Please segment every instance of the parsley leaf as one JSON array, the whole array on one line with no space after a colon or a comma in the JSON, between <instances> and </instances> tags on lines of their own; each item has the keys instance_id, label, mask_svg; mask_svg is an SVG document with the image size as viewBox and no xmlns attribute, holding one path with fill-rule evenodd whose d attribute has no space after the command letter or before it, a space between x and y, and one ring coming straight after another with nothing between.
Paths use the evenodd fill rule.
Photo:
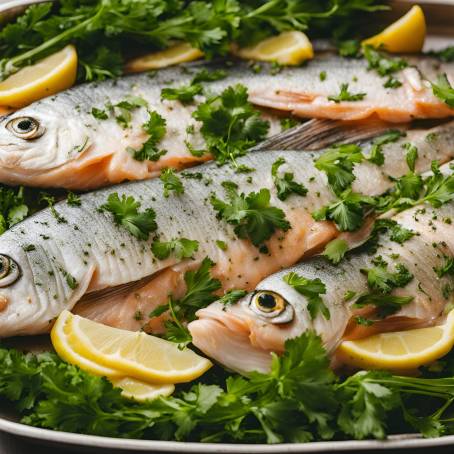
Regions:
<instances>
[{"instance_id":1,"label":"parsley leaf","mask_svg":"<svg viewBox=\"0 0 454 454\"><path fill-rule=\"evenodd\" d=\"M451 86L447 77L445 74L438 76L436 83L432 83L433 94L449 106L454 108L454 87Z\"/></svg>"},{"instance_id":2,"label":"parsley leaf","mask_svg":"<svg viewBox=\"0 0 454 454\"><path fill-rule=\"evenodd\" d=\"M67 223L67 222L66 218L61 215L56 209L54 205L55 205L56 202L55 197L45 193L41 193L40 198L40 202L45 202L49 208L53 217L57 220L58 223Z\"/></svg>"},{"instance_id":3,"label":"parsley leaf","mask_svg":"<svg viewBox=\"0 0 454 454\"><path fill-rule=\"evenodd\" d=\"M338 95L334 95L328 96L328 100L333 101L336 103L339 103L343 101L358 101L363 100L367 93L359 93L353 94L348 91L349 85L348 83L343 83L342 85L341 83L340 91Z\"/></svg>"},{"instance_id":4,"label":"parsley leaf","mask_svg":"<svg viewBox=\"0 0 454 454\"><path fill-rule=\"evenodd\" d=\"M67 203L69 206L76 207L80 207L82 202L80 196L72 192L68 192L67 197Z\"/></svg>"},{"instance_id":5,"label":"parsley leaf","mask_svg":"<svg viewBox=\"0 0 454 454\"><path fill-rule=\"evenodd\" d=\"M155 111L149 111L149 118L142 126L143 130L149 135L149 137L139 150L129 149L133 154L134 159L141 161L147 160L156 161L167 152L163 150L158 150L157 145L162 140L166 133L166 120Z\"/></svg>"},{"instance_id":6,"label":"parsley leaf","mask_svg":"<svg viewBox=\"0 0 454 454\"><path fill-rule=\"evenodd\" d=\"M403 84L399 81L391 76L400 71L408 66L408 64L405 60L398 58L390 58L383 52L376 50L372 45L367 45L363 47L363 54L369 64L369 68L374 70L382 77L388 77L387 81L384 83L385 88L397 88Z\"/></svg>"},{"instance_id":7,"label":"parsley leaf","mask_svg":"<svg viewBox=\"0 0 454 454\"><path fill-rule=\"evenodd\" d=\"M266 137L269 127L269 122L261 119L260 114L248 101L248 94L245 86L239 84L227 88L218 96L214 96L198 106L197 110L193 113L193 117L202 123L201 132L207 145L209 152L213 154L214 159L221 165L230 162L236 169L242 170L236 162L236 158L245 155L248 149Z\"/></svg>"},{"instance_id":8,"label":"parsley leaf","mask_svg":"<svg viewBox=\"0 0 454 454\"><path fill-rule=\"evenodd\" d=\"M359 146L352 144L345 144L343 145L335 146L325 151L315 162L315 167L319 170L325 172L328 178L328 182L335 194L338 195L350 186L355 179L353 172L354 164L362 162L364 157Z\"/></svg>"},{"instance_id":9,"label":"parsley leaf","mask_svg":"<svg viewBox=\"0 0 454 454\"><path fill-rule=\"evenodd\" d=\"M294 181L294 174L290 172L285 172L282 176L278 175L278 171L280 166L281 166L286 162L284 158L280 157L272 164L271 172L275 186L277 190L277 195L280 201L284 201L293 193L297 194L301 196L305 196L308 190L305 186Z\"/></svg>"},{"instance_id":10,"label":"parsley leaf","mask_svg":"<svg viewBox=\"0 0 454 454\"><path fill-rule=\"evenodd\" d=\"M337 47L338 52L340 56L344 57L348 57L352 58L360 56L361 44L359 41L354 39L349 39L351 40L346 40L338 42Z\"/></svg>"},{"instance_id":11,"label":"parsley leaf","mask_svg":"<svg viewBox=\"0 0 454 454\"><path fill-rule=\"evenodd\" d=\"M202 82L211 82L223 79L227 77L227 73L225 70L219 69L211 71L210 71L205 68L196 73L191 82L191 84L199 84Z\"/></svg>"},{"instance_id":12,"label":"parsley leaf","mask_svg":"<svg viewBox=\"0 0 454 454\"><path fill-rule=\"evenodd\" d=\"M386 133L373 140L370 154L368 158L369 161L379 166L383 166L384 162L383 146L389 143L395 142L406 134L398 130L391 130Z\"/></svg>"},{"instance_id":13,"label":"parsley leaf","mask_svg":"<svg viewBox=\"0 0 454 454\"><path fill-rule=\"evenodd\" d=\"M104 110L94 107L93 107L91 111L91 113L93 116L95 118L99 120L107 120L109 117L108 113Z\"/></svg>"},{"instance_id":14,"label":"parsley leaf","mask_svg":"<svg viewBox=\"0 0 454 454\"><path fill-rule=\"evenodd\" d=\"M255 246L259 247L274 234L277 229L281 229L287 231L290 227L290 223L286 220L284 212L279 208L270 205L270 191L264 188L257 192L252 192L246 195L244 193L238 194L236 185L230 184L223 184L229 201L225 202L212 195L210 201L217 214L217 219L223 219L228 223L234 226L234 231L239 238L244 239L248 238Z\"/></svg>"},{"instance_id":15,"label":"parsley leaf","mask_svg":"<svg viewBox=\"0 0 454 454\"><path fill-rule=\"evenodd\" d=\"M115 224L120 225L126 229L130 233L137 238L143 240L148 239L150 233L157 229L157 225L155 221L156 214L152 208L148 208L139 214L140 202L138 202L131 196L122 195L121 199L116 192L110 194L107 199L107 203L101 206L100 209L112 213Z\"/></svg>"},{"instance_id":16,"label":"parsley leaf","mask_svg":"<svg viewBox=\"0 0 454 454\"><path fill-rule=\"evenodd\" d=\"M354 231L361 227L363 223L365 214L365 208L374 206L376 202L372 197L366 196L346 190L340 195L338 200L312 213L313 218L318 221L325 220L332 220L340 231Z\"/></svg>"},{"instance_id":17,"label":"parsley leaf","mask_svg":"<svg viewBox=\"0 0 454 454\"><path fill-rule=\"evenodd\" d=\"M183 86L176 88L163 88L161 92L161 98L168 100L178 100L183 104L187 104L193 101L195 96L202 93L203 87L199 84L191 84Z\"/></svg>"},{"instance_id":18,"label":"parsley leaf","mask_svg":"<svg viewBox=\"0 0 454 454\"><path fill-rule=\"evenodd\" d=\"M219 303L223 304L224 305L233 305L247 294L248 293L244 290L238 289L232 289L228 291L219 299Z\"/></svg>"},{"instance_id":19,"label":"parsley leaf","mask_svg":"<svg viewBox=\"0 0 454 454\"><path fill-rule=\"evenodd\" d=\"M330 319L330 313L328 308L323 301L320 295L326 294L326 286L319 278L313 279L308 279L301 276L294 272L291 272L283 277L283 280L292 287L299 293L306 297L308 301L308 305L307 307L312 320L316 318L319 312L328 320Z\"/></svg>"},{"instance_id":20,"label":"parsley leaf","mask_svg":"<svg viewBox=\"0 0 454 454\"><path fill-rule=\"evenodd\" d=\"M441 60L445 62L454 62L454 47L452 44L451 46L447 46L447 47L438 51L432 51L428 53L428 54Z\"/></svg>"},{"instance_id":21,"label":"parsley leaf","mask_svg":"<svg viewBox=\"0 0 454 454\"><path fill-rule=\"evenodd\" d=\"M185 238L180 238L165 242L154 241L151 246L152 252L159 260L163 260L168 258L171 253L179 260L183 258L188 258L192 257L195 252L197 252L199 245L198 241L194 240L190 240Z\"/></svg>"},{"instance_id":22,"label":"parsley leaf","mask_svg":"<svg viewBox=\"0 0 454 454\"><path fill-rule=\"evenodd\" d=\"M416 234L411 230L405 228L395 221L391 219L379 219L375 221L374 229L374 233L377 232L389 231L391 240L399 244L402 244L412 238Z\"/></svg>"},{"instance_id":23,"label":"parsley leaf","mask_svg":"<svg viewBox=\"0 0 454 454\"><path fill-rule=\"evenodd\" d=\"M434 267L434 270L438 277L441 278L446 275L450 275L454 274L454 258L452 257L446 257L445 255L443 265L439 267Z\"/></svg>"},{"instance_id":24,"label":"parsley leaf","mask_svg":"<svg viewBox=\"0 0 454 454\"><path fill-rule=\"evenodd\" d=\"M174 170L170 168L165 168L162 172L160 176L160 180L162 181L164 188L164 197L169 197L171 191L176 195L180 195L184 193L184 187L182 182L180 178L175 174Z\"/></svg>"},{"instance_id":25,"label":"parsley leaf","mask_svg":"<svg viewBox=\"0 0 454 454\"><path fill-rule=\"evenodd\" d=\"M367 277L368 286L373 290L383 294L389 294L393 289L406 286L413 278L413 276L403 264L397 264L395 268L397 271L393 272L388 271L386 262L378 261L376 266L369 269L365 269L361 270Z\"/></svg>"},{"instance_id":26,"label":"parsley leaf","mask_svg":"<svg viewBox=\"0 0 454 454\"><path fill-rule=\"evenodd\" d=\"M349 245L345 240L341 239L334 239L327 244L324 250L323 255L327 257L333 264L338 264L343 258L345 254L349 249Z\"/></svg>"},{"instance_id":27,"label":"parsley leaf","mask_svg":"<svg viewBox=\"0 0 454 454\"><path fill-rule=\"evenodd\" d=\"M0 185L0 234L4 233L9 228L23 220L29 213L29 208L25 202L24 193L24 188L14 189Z\"/></svg>"}]
</instances>

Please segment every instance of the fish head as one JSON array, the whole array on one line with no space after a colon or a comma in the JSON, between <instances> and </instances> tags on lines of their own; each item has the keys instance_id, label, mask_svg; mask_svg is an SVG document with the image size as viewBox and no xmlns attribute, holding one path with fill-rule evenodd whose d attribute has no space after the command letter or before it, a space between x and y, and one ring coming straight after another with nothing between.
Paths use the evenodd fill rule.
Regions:
<instances>
[{"instance_id":1,"label":"fish head","mask_svg":"<svg viewBox=\"0 0 454 454\"><path fill-rule=\"evenodd\" d=\"M14 184L21 183L31 184L25 178L39 175L44 172L55 169L79 158L90 145L93 132L88 123L83 120L84 115L69 115L54 106L53 109L48 100L46 103L37 103L6 116L0 118L0 174L5 176L4 181Z\"/></svg>"},{"instance_id":2,"label":"fish head","mask_svg":"<svg viewBox=\"0 0 454 454\"><path fill-rule=\"evenodd\" d=\"M232 305L225 305L218 301L197 312L197 320L190 323L188 327L193 339L193 344L211 358L231 369L241 373L247 373L255 370L261 372L269 371L272 357L271 352L280 353L284 351L286 340L297 336L308 330L313 328L312 322L307 310L307 302L304 296L300 294L282 280L281 272L276 274L261 282L254 291L249 293Z\"/></svg>"},{"instance_id":3,"label":"fish head","mask_svg":"<svg viewBox=\"0 0 454 454\"><path fill-rule=\"evenodd\" d=\"M21 226L26 224L18 224L0 237L0 338L13 336L43 333L50 329L55 318L65 309L70 309L86 290L92 271L91 265L83 267L77 257L71 257L75 261L71 265L65 264L64 260L53 247L50 241L36 239L32 244L24 243L25 228L20 235Z\"/></svg>"}]
</instances>

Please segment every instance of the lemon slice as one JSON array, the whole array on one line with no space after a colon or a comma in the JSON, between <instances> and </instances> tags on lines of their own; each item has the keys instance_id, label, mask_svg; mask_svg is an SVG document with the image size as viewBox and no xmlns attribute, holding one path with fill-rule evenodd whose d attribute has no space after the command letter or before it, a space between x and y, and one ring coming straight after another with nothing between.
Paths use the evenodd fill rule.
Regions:
<instances>
[{"instance_id":1,"label":"lemon slice","mask_svg":"<svg viewBox=\"0 0 454 454\"><path fill-rule=\"evenodd\" d=\"M454 345L454 311L451 310L444 325L397 332L383 333L358 340L342 342L338 350L344 362L353 366L368 369L375 369L379 368L397 370L413 369L432 362L448 353Z\"/></svg>"},{"instance_id":2,"label":"lemon slice","mask_svg":"<svg viewBox=\"0 0 454 454\"><path fill-rule=\"evenodd\" d=\"M424 44L426 33L426 23L424 13L420 6L415 5L405 15L378 34L363 41L363 45L371 45L377 48L383 46L386 51L393 53L407 53L420 52Z\"/></svg>"},{"instance_id":3,"label":"lemon slice","mask_svg":"<svg viewBox=\"0 0 454 454\"><path fill-rule=\"evenodd\" d=\"M188 43L180 43L161 51L152 53L139 57L128 62L125 68L125 72L132 73L163 68L174 65L195 60L200 58L204 55L202 51L193 47Z\"/></svg>"},{"instance_id":4,"label":"lemon slice","mask_svg":"<svg viewBox=\"0 0 454 454\"><path fill-rule=\"evenodd\" d=\"M77 74L77 62L78 62L76 50L73 45L68 45L60 51L30 66L26 66L0 83L0 105L5 106L17 107L18 108L71 87L75 82Z\"/></svg>"},{"instance_id":5,"label":"lemon slice","mask_svg":"<svg viewBox=\"0 0 454 454\"><path fill-rule=\"evenodd\" d=\"M114 369L103 366L86 358L75 351L71 344L69 343L70 325L69 323L73 316L70 312L64 311L57 319L51 331L51 340L54 348L60 357L67 362L78 366L82 369L95 375L109 377L119 377L124 376L124 373Z\"/></svg>"},{"instance_id":6,"label":"lemon slice","mask_svg":"<svg viewBox=\"0 0 454 454\"><path fill-rule=\"evenodd\" d=\"M109 379L115 387L121 388L122 392L121 393L124 397L136 400L142 402L142 401L154 399L160 396L168 396L174 392L175 388L174 384L154 384L148 383L129 377L124 377L120 378L113 378Z\"/></svg>"},{"instance_id":7,"label":"lemon slice","mask_svg":"<svg viewBox=\"0 0 454 454\"><path fill-rule=\"evenodd\" d=\"M312 59L314 55L313 48L311 43L305 34L299 31L291 31L289 32L284 32L276 36L264 40L253 46L237 49L233 49L233 53L240 58L262 61L274 61L280 64L287 65L297 65L308 59Z\"/></svg>"},{"instance_id":8,"label":"lemon slice","mask_svg":"<svg viewBox=\"0 0 454 454\"><path fill-rule=\"evenodd\" d=\"M177 344L140 332L133 332L110 327L89 320L76 315L69 317L68 326L68 342L79 355L105 367L122 371L124 376L131 376L148 382L159 383L178 383L190 381L200 376L212 366L211 362L187 348L180 349Z\"/></svg>"}]
</instances>

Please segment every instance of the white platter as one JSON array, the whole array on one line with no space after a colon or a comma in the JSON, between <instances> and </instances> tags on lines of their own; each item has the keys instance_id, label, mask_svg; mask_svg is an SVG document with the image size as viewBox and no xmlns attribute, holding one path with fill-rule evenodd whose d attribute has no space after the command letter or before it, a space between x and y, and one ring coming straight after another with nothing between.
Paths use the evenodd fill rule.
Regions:
<instances>
[{"instance_id":1,"label":"white platter","mask_svg":"<svg viewBox=\"0 0 454 454\"><path fill-rule=\"evenodd\" d=\"M86 435L55 431L28 426L20 423L11 413L9 409L4 406L0 410L0 431L42 444L57 446L64 450L68 449L86 452L105 452L109 451L113 453L128 452L169 453L259 453L263 454L292 453L342 452L347 451L365 452L370 450L425 449L447 446L454 446L454 435L431 439L424 439L420 436L415 434L404 434L390 436L387 440L339 441L281 444L272 445L258 444L194 443L165 441L126 439ZM444 47L449 42L454 44L454 0L422 0L417 3L423 6L426 14L431 35L426 44L426 49L432 49ZM17 14L23 9L24 5L41 2L47 0L0 0L0 24ZM408 4L415 3L407 0L392 1L394 13L398 15L402 12L408 10Z\"/></svg>"}]
</instances>

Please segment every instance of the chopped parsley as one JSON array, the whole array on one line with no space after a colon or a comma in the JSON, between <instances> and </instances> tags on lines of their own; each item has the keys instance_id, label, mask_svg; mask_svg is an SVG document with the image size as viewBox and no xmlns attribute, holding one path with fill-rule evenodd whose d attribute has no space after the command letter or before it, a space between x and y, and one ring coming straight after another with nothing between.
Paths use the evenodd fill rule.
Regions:
<instances>
[{"instance_id":1,"label":"chopped parsley","mask_svg":"<svg viewBox=\"0 0 454 454\"><path fill-rule=\"evenodd\" d=\"M162 172L160 176L160 180L162 181L164 189L164 197L168 198L172 191L175 195L180 195L184 193L184 187L182 182L180 178L175 174L174 170L170 168L165 168Z\"/></svg>"},{"instance_id":2,"label":"chopped parsley","mask_svg":"<svg viewBox=\"0 0 454 454\"><path fill-rule=\"evenodd\" d=\"M283 277L284 281L298 292L307 298L308 304L307 308L312 320L316 318L319 313L323 315L325 319L330 320L330 313L328 308L323 301L322 297L320 295L326 294L326 286L319 278L313 279L308 279L293 272L291 272Z\"/></svg>"},{"instance_id":3,"label":"chopped parsley","mask_svg":"<svg viewBox=\"0 0 454 454\"><path fill-rule=\"evenodd\" d=\"M154 111L149 111L149 118L142 126L143 129L150 137L145 141L140 149L136 150L129 148L129 151L133 153L134 160L142 161L147 160L156 161L167 152L164 150L159 150L158 147L159 142L163 139L166 133L166 120L161 115Z\"/></svg>"},{"instance_id":4,"label":"chopped parsley","mask_svg":"<svg viewBox=\"0 0 454 454\"><path fill-rule=\"evenodd\" d=\"M115 224L120 225L126 229L130 233L137 238L143 240L148 239L150 233L157 229L157 224L155 220L156 214L152 208L147 208L144 212L139 212L140 202L136 201L134 197L123 194L121 198L119 196L117 192L109 194L107 199L107 203L101 206L100 209L112 213Z\"/></svg>"},{"instance_id":5,"label":"chopped parsley","mask_svg":"<svg viewBox=\"0 0 454 454\"><path fill-rule=\"evenodd\" d=\"M211 196L210 200L213 207L217 213L217 217L234 226L234 231L239 238L244 239L248 238L256 247L262 246L265 241L271 238L275 231L279 229L286 231L290 228L290 224L287 220L283 211L279 208L270 205L271 194L269 190L264 188L256 192L238 194L236 185L232 183L223 183L225 189L228 201L219 200L215 195Z\"/></svg>"},{"instance_id":6,"label":"chopped parsley","mask_svg":"<svg viewBox=\"0 0 454 454\"><path fill-rule=\"evenodd\" d=\"M351 40L346 40L338 42L337 47L338 52L340 56L350 58L355 58L360 56L361 46L361 45L360 41L353 39L349 39Z\"/></svg>"},{"instance_id":7,"label":"chopped parsley","mask_svg":"<svg viewBox=\"0 0 454 454\"><path fill-rule=\"evenodd\" d=\"M239 172L249 170L237 164L236 158L245 155L248 149L266 137L269 127L269 122L261 119L260 114L248 101L248 94L245 86L239 84L227 88L218 96L209 97L206 102L200 104L193 114L194 118L202 123L201 133L205 140L208 150L219 164L231 163Z\"/></svg>"},{"instance_id":8,"label":"chopped parsley","mask_svg":"<svg viewBox=\"0 0 454 454\"><path fill-rule=\"evenodd\" d=\"M436 51L432 51L428 54L439 59L442 61L447 62L454 62L454 45L450 45L452 46L447 46L446 48Z\"/></svg>"},{"instance_id":9,"label":"chopped parsley","mask_svg":"<svg viewBox=\"0 0 454 454\"><path fill-rule=\"evenodd\" d=\"M390 239L398 244L402 244L412 238L416 234L412 231L402 226L394 220L390 219L378 219L375 223L374 228L374 232L381 232L388 231Z\"/></svg>"},{"instance_id":10,"label":"chopped parsley","mask_svg":"<svg viewBox=\"0 0 454 454\"><path fill-rule=\"evenodd\" d=\"M374 70L382 77L388 77L384 85L387 88L397 88L401 86L401 82L393 77L394 74L400 71L408 66L408 63L404 60L400 58L391 58L383 52L376 49L373 46L367 45L363 47L363 54L369 64L369 69Z\"/></svg>"},{"instance_id":11,"label":"chopped parsley","mask_svg":"<svg viewBox=\"0 0 454 454\"><path fill-rule=\"evenodd\" d=\"M248 293L244 290L238 289L232 289L228 291L219 299L219 303L223 304L224 305L233 305L246 295Z\"/></svg>"},{"instance_id":12,"label":"chopped parsley","mask_svg":"<svg viewBox=\"0 0 454 454\"><path fill-rule=\"evenodd\" d=\"M55 206L54 206L56 202L55 197L45 193L41 193L40 198L40 202L45 202L50 210L52 215L57 221L59 223L67 223L67 220L56 210Z\"/></svg>"},{"instance_id":13,"label":"chopped parsley","mask_svg":"<svg viewBox=\"0 0 454 454\"><path fill-rule=\"evenodd\" d=\"M198 84L204 82L212 82L217 81L223 79L227 77L227 73L225 70L221 69L210 71L205 68L203 68L203 69L197 72L194 76L191 82L191 84Z\"/></svg>"},{"instance_id":14,"label":"chopped parsley","mask_svg":"<svg viewBox=\"0 0 454 454\"><path fill-rule=\"evenodd\" d=\"M187 329L182 323L182 321L189 322L195 319L195 314L198 310L207 306L219 298L215 293L221 288L221 282L211 276L211 269L215 264L207 256L201 263L197 270L187 271L184 276L186 287L186 292L184 296L178 300L173 299L170 295L167 307L171 314L171 320L166 321L166 333L165 338L171 341L183 344L190 342L191 337Z\"/></svg>"},{"instance_id":15,"label":"chopped parsley","mask_svg":"<svg viewBox=\"0 0 454 454\"><path fill-rule=\"evenodd\" d=\"M107 120L109 117L108 113L104 110L94 107L93 106L91 113L93 116L95 118L99 120Z\"/></svg>"},{"instance_id":16,"label":"chopped parsley","mask_svg":"<svg viewBox=\"0 0 454 454\"><path fill-rule=\"evenodd\" d=\"M161 98L167 100L178 100L183 104L187 104L193 101L195 96L200 94L204 91L202 85L198 84L191 84L175 88L163 88L161 92Z\"/></svg>"},{"instance_id":17,"label":"chopped parsley","mask_svg":"<svg viewBox=\"0 0 454 454\"><path fill-rule=\"evenodd\" d=\"M438 277L441 278L446 275L450 275L454 274L454 258L445 256L444 259L444 263L439 267L434 267L434 270Z\"/></svg>"},{"instance_id":18,"label":"chopped parsley","mask_svg":"<svg viewBox=\"0 0 454 454\"><path fill-rule=\"evenodd\" d=\"M67 200L66 200L68 205L74 207L80 207L82 202L80 196L72 192L68 192L67 196Z\"/></svg>"},{"instance_id":19,"label":"chopped parsley","mask_svg":"<svg viewBox=\"0 0 454 454\"><path fill-rule=\"evenodd\" d=\"M360 228L363 224L365 213L365 208L372 208L376 202L374 198L357 193L355 193L350 190L345 190L336 201L319 209L312 213L313 218L318 221L325 220L329 220L334 222L340 231L354 231Z\"/></svg>"},{"instance_id":20,"label":"chopped parsley","mask_svg":"<svg viewBox=\"0 0 454 454\"><path fill-rule=\"evenodd\" d=\"M0 185L0 234L4 233L9 228L26 218L29 213L29 208L25 202L24 192L24 188L13 189L2 185Z\"/></svg>"},{"instance_id":21,"label":"chopped parsley","mask_svg":"<svg viewBox=\"0 0 454 454\"><path fill-rule=\"evenodd\" d=\"M293 193L301 196L305 196L308 191L306 187L302 184L298 183L294 181L294 174L291 172L286 172L282 175L278 174L279 167L286 163L284 157L280 157L272 164L271 173L277 193L279 200L284 201Z\"/></svg>"},{"instance_id":22,"label":"chopped parsley","mask_svg":"<svg viewBox=\"0 0 454 454\"><path fill-rule=\"evenodd\" d=\"M229 248L228 247L227 243L221 240L216 240L216 243L217 247L223 251L225 251Z\"/></svg>"},{"instance_id":23,"label":"chopped parsley","mask_svg":"<svg viewBox=\"0 0 454 454\"><path fill-rule=\"evenodd\" d=\"M445 103L450 107L454 108L454 87L451 86L446 74L441 74L443 75L439 75L436 82L431 84L434 95Z\"/></svg>"},{"instance_id":24,"label":"chopped parsley","mask_svg":"<svg viewBox=\"0 0 454 454\"><path fill-rule=\"evenodd\" d=\"M349 249L348 243L344 240L339 238L331 241L327 244L324 250L323 255L329 259L333 264L338 264L343 258L345 254Z\"/></svg>"},{"instance_id":25,"label":"chopped parsley","mask_svg":"<svg viewBox=\"0 0 454 454\"><path fill-rule=\"evenodd\" d=\"M286 117L288 118L283 118L280 120L280 124L282 131L284 131L292 128L301 124L297 119L290 117Z\"/></svg>"},{"instance_id":26,"label":"chopped parsley","mask_svg":"<svg viewBox=\"0 0 454 454\"><path fill-rule=\"evenodd\" d=\"M363 161L364 157L359 146L352 144L342 144L344 145L335 146L325 151L315 162L315 167L319 170L324 172L327 176L329 184L335 194L338 195L351 186L352 183L355 179L353 172L354 165Z\"/></svg>"},{"instance_id":27,"label":"chopped parsley","mask_svg":"<svg viewBox=\"0 0 454 454\"><path fill-rule=\"evenodd\" d=\"M352 94L354 93L349 92L349 84L347 83L343 83L342 85L341 83L340 91L338 95L334 95L328 96L328 100L338 103L345 101L358 101L363 100L367 93L358 93Z\"/></svg>"},{"instance_id":28,"label":"chopped parsley","mask_svg":"<svg viewBox=\"0 0 454 454\"><path fill-rule=\"evenodd\" d=\"M383 151L383 146L389 143L395 142L406 134L398 130L391 130L386 133L373 140L370 154L367 159L371 162L381 167L384 163L385 159Z\"/></svg>"},{"instance_id":29,"label":"chopped parsley","mask_svg":"<svg viewBox=\"0 0 454 454\"><path fill-rule=\"evenodd\" d=\"M198 241L194 240L190 240L185 238L180 238L165 242L154 241L151 246L151 249L153 253L159 260L163 260L168 258L172 253L175 258L179 260L185 258L191 258L194 253L198 251L199 245Z\"/></svg>"},{"instance_id":30,"label":"chopped parsley","mask_svg":"<svg viewBox=\"0 0 454 454\"><path fill-rule=\"evenodd\" d=\"M147 107L148 105L147 101L142 98L138 96L128 96L123 100L115 104L108 102L106 106L107 111L114 117L117 123L125 129L129 128L132 118L132 112L136 109L143 107Z\"/></svg>"}]
</instances>

